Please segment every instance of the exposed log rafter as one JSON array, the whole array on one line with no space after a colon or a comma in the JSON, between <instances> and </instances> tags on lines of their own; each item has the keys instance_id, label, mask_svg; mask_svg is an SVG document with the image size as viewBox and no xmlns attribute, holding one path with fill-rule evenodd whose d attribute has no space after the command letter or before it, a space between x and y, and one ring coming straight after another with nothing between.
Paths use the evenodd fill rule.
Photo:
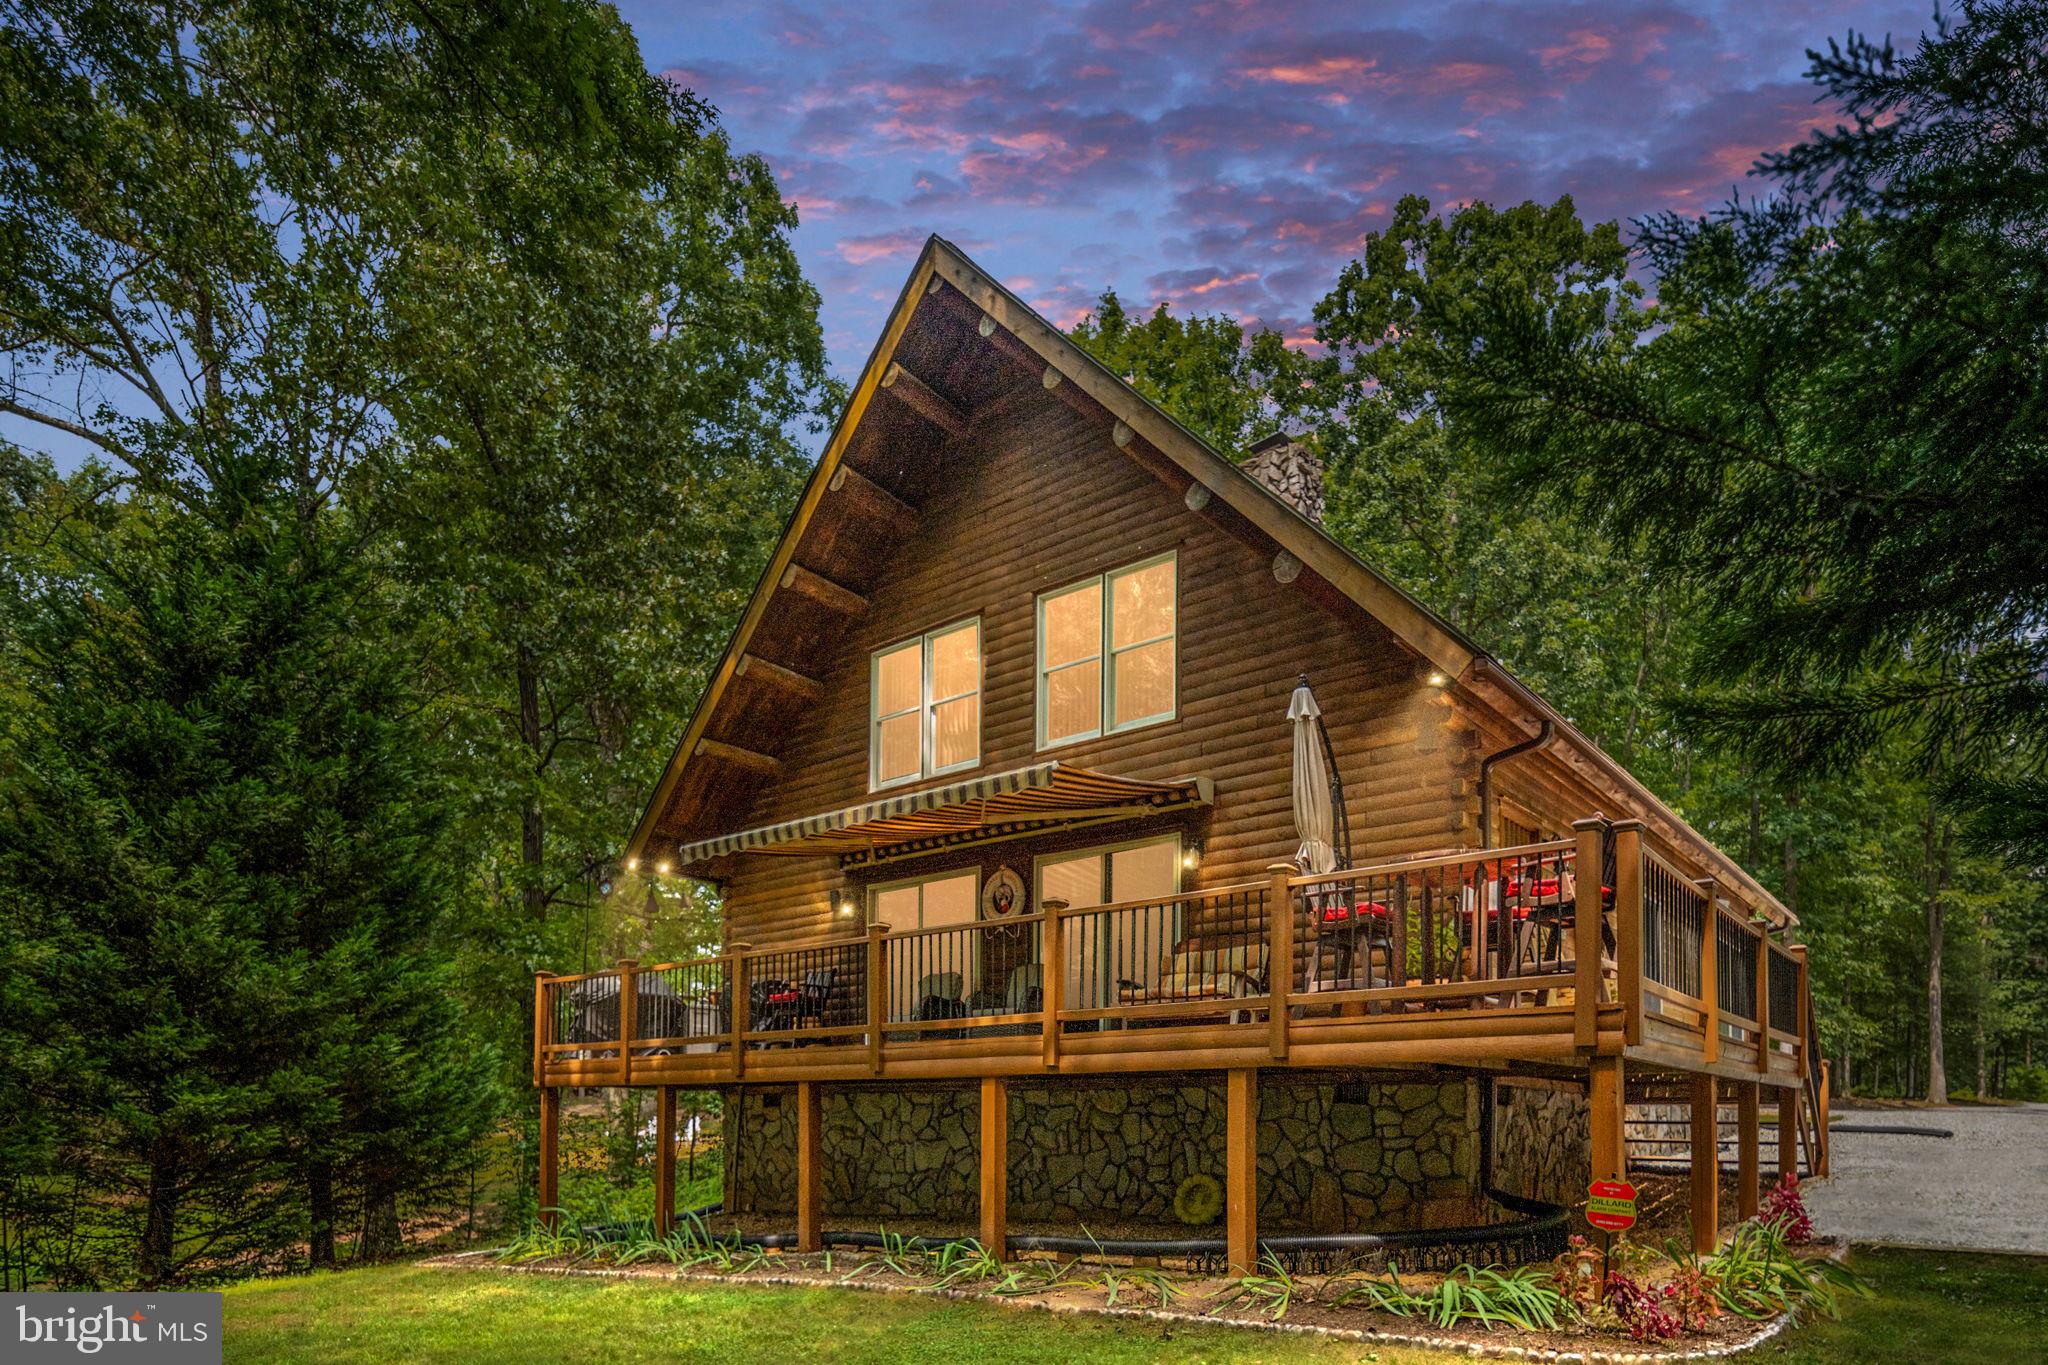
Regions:
<instances>
[{"instance_id":1,"label":"exposed log rafter","mask_svg":"<svg viewBox=\"0 0 2048 1365\"><path fill-rule=\"evenodd\" d=\"M722 760L739 767L763 774L776 774L782 769L782 760L774 756L718 740L706 738L699 741L695 751L701 757Z\"/></svg>"},{"instance_id":2,"label":"exposed log rafter","mask_svg":"<svg viewBox=\"0 0 2048 1365\"><path fill-rule=\"evenodd\" d=\"M891 534L901 537L915 530L918 524L918 510L887 489L848 465L843 464L832 474L828 489L835 494L842 494L860 503L864 511L887 523Z\"/></svg>"},{"instance_id":3,"label":"exposed log rafter","mask_svg":"<svg viewBox=\"0 0 2048 1365\"><path fill-rule=\"evenodd\" d=\"M776 689L806 701L818 701L824 695L824 686L822 682L805 674L753 654L744 654L736 667L737 675Z\"/></svg>"},{"instance_id":4,"label":"exposed log rafter","mask_svg":"<svg viewBox=\"0 0 2048 1365\"><path fill-rule=\"evenodd\" d=\"M896 362L891 362L881 380L881 388L914 412L956 437L965 437L971 429L970 418L956 404L941 395L922 379Z\"/></svg>"},{"instance_id":5,"label":"exposed log rafter","mask_svg":"<svg viewBox=\"0 0 2048 1365\"><path fill-rule=\"evenodd\" d=\"M799 565L791 565L784 573L780 582L781 588L801 594L829 609L844 615L858 615L866 611L868 604L866 597L826 577Z\"/></svg>"},{"instance_id":6,"label":"exposed log rafter","mask_svg":"<svg viewBox=\"0 0 2048 1365\"><path fill-rule=\"evenodd\" d=\"M1063 376L1056 366L1050 364L1028 345L984 311L981 315L978 326L979 334L999 352L1037 376L1041 387L1083 416L1100 417L1101 411L1079 385L1062 383Z\"/></svg>"}]
</instances>

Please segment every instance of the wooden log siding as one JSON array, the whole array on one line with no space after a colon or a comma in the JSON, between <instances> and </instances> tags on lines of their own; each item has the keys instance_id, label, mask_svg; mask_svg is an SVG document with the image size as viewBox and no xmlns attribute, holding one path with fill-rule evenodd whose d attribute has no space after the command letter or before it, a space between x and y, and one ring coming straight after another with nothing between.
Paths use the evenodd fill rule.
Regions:
<instances>
[{"instance_id":1,"label":"wooden log siding","mask_svg":"<svg viewBox=\"0 0 2048 1365\"><path fill-rule=\"evenodd\" d=\"M1291 734L1284 712L1297 672L1308 672L1323 704L1344 781L1359 862L1475 842L1472 742L1460 729L1444 693L1419 682L1413 655L1362 611L1333 615L1303 589L1311 575L1286 588L1272 581L1270 560L1183 503L1184 485L1171 485L1113 450L1107 422L1087 422L1056 398L1035 395L977 433L985 451L922 508L922 530L879 575L869 607L813 672L825 686L820 703L790 715L781 773L745 808L725 810L716 826L686 832L699 837L834 809L868 799L869 656L873 650L950 620L981 616L984 656L980 773L1052 759L1148 780L1203 774L1216 780L1216 808L1191 888L1255 880L1296 846L1290 802ZM1036 598L1039 593L1170 550L1178 553L1179 716L1171 722L1041 751L1035 747ZM734 855L725 888L729 935L763 946L797 942L849 927L834 918L833 897L854 885L832 858ZM946 865L1011 866L1027 877L1038 842L1020 841L863 874L863 880L917 874Z\"/></svg>"}]
</instances>

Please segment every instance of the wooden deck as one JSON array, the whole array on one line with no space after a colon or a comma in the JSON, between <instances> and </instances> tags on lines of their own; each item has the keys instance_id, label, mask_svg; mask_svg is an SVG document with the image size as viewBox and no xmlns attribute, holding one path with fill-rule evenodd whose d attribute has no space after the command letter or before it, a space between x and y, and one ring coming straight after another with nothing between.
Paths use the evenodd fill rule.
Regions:
<instances>
[{"instance_id":1,"label":"wooden deck","mask_svg":"<svg viewBox=\"0 0 2048 1365\"><path fill-rule=\"evenodd\" d=\"M1152 900L1080 908L1052 901L1030 916L900 934L885 927L795 948L733 951L696 961L536 979L533 1074L542 1096L542 1206L553 1206L561 1087L656 1086L666 1133L677 1089L791 1083L798 1094L798 1232L804 1250L820 1244L820 1087L894 1081L979 1080L984 1134L1000 1131L1009 1078L1222 1071L1227 1079L1228 1258L1247 1270L1258 1262L1254 1204L1257 1077L1268 1068L1359 1070L1421 1066L1576 1078L1590 1100L1592 1179L1627 1173L1626 1107L1632 1087L1676 1088L1700 1114L1733 1097L1740 1131L1739 1205L1752 1212L1758 1199L1757 1118L1767 1090L1777 1105L1781 1167L1826 1172L1826 1073L1816 1054L1804 949L1779 943L1743 900L1648 843L1640 823L1585 820L1568 840L1399 861L1313 877L1277 865L1266 880ZM1708 1249L1716 1236L1718 1126L1694 1123L1695 1237ZM1003 1248L1005 1143L982 1141L983 1244ZM672 1144L668 1145L657 1219L672 1218Z\"/></svg>"},{"instance_id":2,"label":"wooden deck","mask_svg":"<svg viewBox=\"0 0 2048 1365\"><path fill-rule=\"evenodd\" d=\"M1640 826L1586 823L1572 840L1396 862L1309 878L1278 867L1267 881L1093 908L1054 907L1009 921L895 934L885 926L797 948L735 951L684 964L622 964L607 972L537 978L533 1069L537 1086L718 1086L750 1082L917 1080L1269 1067L1510 1066L1583 1072L1592 1057L1620 1057L1645 1067L1800 1087L1808 1082L1810 1024L1804 949L1775 942L1741 902L1643 843ZM1254 971L1203 989L1161 978L1174 947L1212 943L1246 962L1291 962L1292 972ZM955 1015L917 990L933 977L975 979L984 980L978 1000L947 999ZM1024 1002L994 977L1030 965L1039 983ZM1346 948L1374 964L1339 974L1329 966ZM1602 866L1603 878L1576 876L1580 866Z\"/></svg>"}]
</instances>

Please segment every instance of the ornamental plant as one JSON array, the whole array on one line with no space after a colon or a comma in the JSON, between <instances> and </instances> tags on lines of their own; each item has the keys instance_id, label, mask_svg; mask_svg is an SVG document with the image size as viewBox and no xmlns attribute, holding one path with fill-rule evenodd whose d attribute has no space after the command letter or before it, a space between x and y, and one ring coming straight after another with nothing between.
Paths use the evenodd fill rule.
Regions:
<instances>
[{"instance_id":1,"label":"ornamental plant","mask_svg":"<svg viewBox=\"0 0 2048 1365\"><path fill-rule=\"evenodd\" d=\"M1681 1336L1686 1326L1673 1284L1654 1286L1626 1273L1616 1271L1609 1274L1607 1280L1607 1303L1636 1341L1665 1341Z\"/></svg>"},{"instance_id":2,"label":"ornamental plant","mask_svg":"<svg viewBox=\"0 0 2048 1365\"><path fill-rule=\"evenodd\" d=\"M1765 1196L1758 1214L1759 1221L1778 1225L1784 1241L1789 1245L1798 1246L1810 1244L1813 1239L1813 1226L1795 1175L1787 1171Z\"/></svg>"}]
</instances>

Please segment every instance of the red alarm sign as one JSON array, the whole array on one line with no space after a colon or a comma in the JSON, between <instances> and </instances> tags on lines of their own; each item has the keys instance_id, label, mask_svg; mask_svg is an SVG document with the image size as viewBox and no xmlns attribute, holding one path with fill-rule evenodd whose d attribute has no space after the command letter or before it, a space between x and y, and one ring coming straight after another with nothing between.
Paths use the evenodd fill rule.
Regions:
<instances>
[{"instance_id":1,"label":"red alarm sign","mask_svg":"<svg viewBox=\"0 0 2048 1365\"><path fill-rule=\"evenodd\" d=\"M1608 1232L1620 1232L1631 1228L1636 1222L1636 1188L1624 1181L1596 1180L1589 1184L1585 1215L1589 1224L1596 1229Z\"/></svg>"}]
</instances>

